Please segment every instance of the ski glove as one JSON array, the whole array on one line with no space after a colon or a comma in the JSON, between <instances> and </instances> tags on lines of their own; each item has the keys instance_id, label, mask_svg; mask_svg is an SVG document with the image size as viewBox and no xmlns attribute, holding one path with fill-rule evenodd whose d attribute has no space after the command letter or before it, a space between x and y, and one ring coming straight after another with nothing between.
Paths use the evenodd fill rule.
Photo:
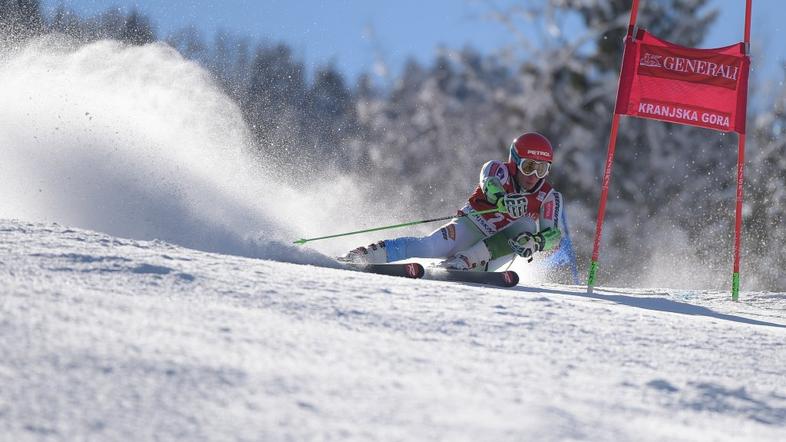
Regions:
<instances>
[{"instance_id":1,"label":"ski glove","mask_svg":"<svg viewBox=\"0 0 786 442\"><path fill-rule=\"evenodd\" d=\"M527 205L527 201L526 196L516 193L509 194L506 194L497 204L500 209L500 212L508 213L512 218L516 219L521 217L526 213Z\"/></svg>"},{"instance_id":2,"label":"ski glove","mask_svg":"<svg viewBox=\"0 0 786 442\"><path fill-rule=\"evenodd\" d=\"M503 186L499 178L495 176L492 176L485 179L483 183L483 191L487 200L492 204L497 204L500 199L504 197L505 193Z\"/></svg>"},{"instance_id":3,"label":"ski glove","mask_svg":"<svg viewBox=\"0 0 786 442\"><path fill-rule=\"evenodd\" d=\"M494 175L485 179L483 183L483 191L487 200L492 204L496 204L500 212L509 214L513 218L520 218L526 212L527 202L525 195L516 193L506 194L502 184L499 178Z\"/></svg>"},{"instance_id":4,"label":"ski glove","mask_svg":"<svg viewBox=\"0 0 786 442\"><path fill-rule=\"evenodd\" d=\"M531 262L533 258L532 256L535 252L554 249L558 246L561 239L561 231L557 228L548 228L535 234L526 232L508 240L508 244L515 253Z\"/></svg>"},{"instance_id":5,"label":"ski glove","mask_svg":"<svg viewBox=\"0 0 786 442\"><path fill-rule=\"evenodd\" d=\"M513 251L518 255L524 258L530 263L533 259L533 254L540 250L536 235L526 232L508 240L508 243Z\"/></svg>"}]
</instances>

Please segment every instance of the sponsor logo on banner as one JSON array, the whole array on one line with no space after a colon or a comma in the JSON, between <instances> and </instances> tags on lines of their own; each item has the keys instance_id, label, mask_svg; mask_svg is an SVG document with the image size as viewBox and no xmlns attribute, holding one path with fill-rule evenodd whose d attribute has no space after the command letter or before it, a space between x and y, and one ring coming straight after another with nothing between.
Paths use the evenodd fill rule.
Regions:
<instances>
[{"instance_id":1,"label":"sponsor logo on banner","mask_svg":"<svg viewBox=\"0 0 786 442\"><path fill-rule=\"evenodd\" d=\"M645 53L642 57L640 61L640 65L644 66L653 67L662 67L661 60L662 56L656 55L649 53Z\"/></svg>"},{"instance_id":2,"label":"sponsor logo on banner","mask_svg":"<svg viewBox=\"0 0 786 442\"><path fill-rule=\"evenodd\" d=\"M729 114L676 103L668 103L642 100L638 105L636 114L640 116L698 126L715 128L728 131L731 130L731 123Z\"/></svg>"},{"instance_id":3,"label":"sponsor logo on banner","mask_svg":"<svg viewBox=\"0 0 786 442\"><path fill-rule=\"evenodd\" d=\"M715 54L704 51L661 47L642 44L639 65L638 74L717 86L736 90L738 77L741 70L741 58L728 55Z\"/></svg>"}]
</instances>

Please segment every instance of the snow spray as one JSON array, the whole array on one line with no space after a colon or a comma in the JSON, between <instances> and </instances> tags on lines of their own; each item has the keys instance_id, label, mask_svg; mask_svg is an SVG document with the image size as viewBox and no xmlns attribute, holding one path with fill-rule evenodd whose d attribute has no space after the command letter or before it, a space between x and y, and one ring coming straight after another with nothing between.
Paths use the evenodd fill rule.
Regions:
<instances>
[{"instance_id":1,"label":"snow spray","mask_svg":"<svg viewBox=\"0 0 786 442\"><path fill-rule=\"evenodd\" d=\"M30 221L55 222L135 239L158 239L201 250L304 263L327 265L332 261L321 255L285 244L295 236L279 213L287 214L288 207L274 206L272 195L298 194L265 173L262 166L249 160L249 131L236 104L220 90L206 71L163 43L132 47L115 41L101 41L86 45L75 45L62 37L46 36L0 54L0 189L0 217Z\"/></svg>"}]
</instances>

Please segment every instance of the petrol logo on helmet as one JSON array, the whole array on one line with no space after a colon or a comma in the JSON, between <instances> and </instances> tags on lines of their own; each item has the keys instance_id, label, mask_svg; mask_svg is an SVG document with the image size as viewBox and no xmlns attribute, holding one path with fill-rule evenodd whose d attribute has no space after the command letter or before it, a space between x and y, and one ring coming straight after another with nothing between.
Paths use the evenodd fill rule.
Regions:
<instances>
[{"instance_id":1,"label":"petrol logo on helmet","mask_svg":"<svg viewBox=\"0 0 786 442\"><path fill-rule=\"evenodd\" d=\"M548 157L549 155L549 153L545 151L535 150L527 150L527 154L530 155L534 155Z\"/></svg>"}]
</instances>

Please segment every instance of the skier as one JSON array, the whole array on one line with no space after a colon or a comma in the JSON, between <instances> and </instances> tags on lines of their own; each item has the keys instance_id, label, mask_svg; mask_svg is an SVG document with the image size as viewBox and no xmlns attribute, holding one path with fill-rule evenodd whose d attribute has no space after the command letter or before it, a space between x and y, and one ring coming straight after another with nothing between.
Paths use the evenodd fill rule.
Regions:
<instances>
[{"instance_id":1,"label":"skier","mask_svg":"<svg viewBox=\"0 0 786 442\"><path fill-rule=\"evenodd\" d=\"M340 259L344 261L361 264L375 264L392 262L414 257L431 258L446 258L437 265L446 269L457 270L486 271L490 261L514 253L532 262L533 253L553 250L558 247L561 236L559 223L563 197L545 179L550 170L553 159L553 148L547 137L535 132L527 132L512 141L507 162L492 160L484 164L480 173L480 182L468 202L450 222L425 237L404 237L386 240L352 250ZM500 211L481 215L464 215L473 212L495 208Z\"/></svg>"}]
</instances>

